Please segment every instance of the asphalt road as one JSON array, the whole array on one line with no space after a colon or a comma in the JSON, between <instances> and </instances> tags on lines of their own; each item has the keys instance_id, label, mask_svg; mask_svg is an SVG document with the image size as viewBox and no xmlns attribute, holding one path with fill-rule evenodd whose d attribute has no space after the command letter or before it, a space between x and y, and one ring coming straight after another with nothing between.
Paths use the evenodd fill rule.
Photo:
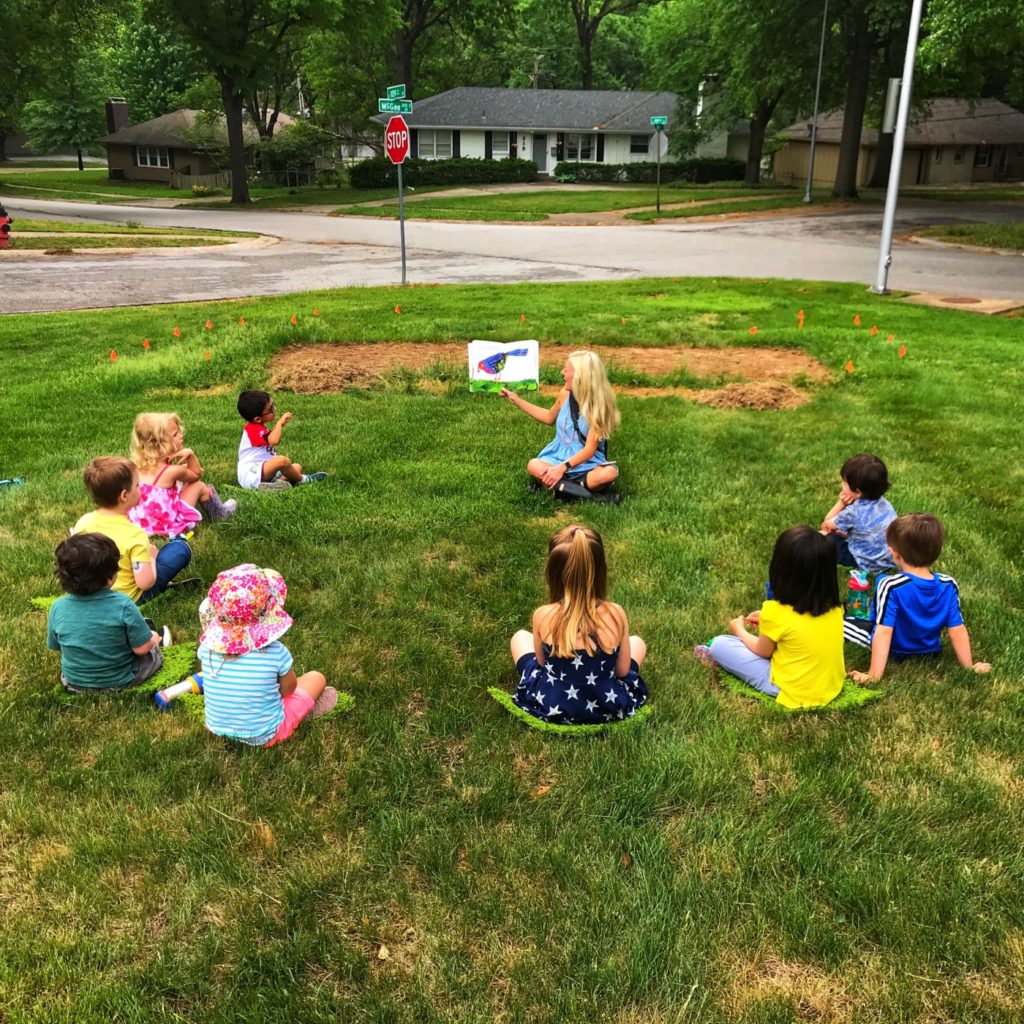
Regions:
<instances>
[{"instance_id":1,"label":"asphalt road","mask_svg":"<svg viewBox=\"0 0 1024 1024\"><path fill-rule=\"evenodd\" d=\"M835 213L716 221L581 227L409 221L406 225L409 283L435 283L610 280L654 276L721 276L794 278L872 283L876 269L882 211L880 206ZM96 254L44 258L21 256L0 258L0 312L23 312L276 294L312 289L400 283L398 223L374 218L334 218L311 213L88 205L68 202L19 199L7 204L12 215L123 222L130 217L148 226L202 227L257 231L281 238L279 244L254 248L227 247L192 250L142 250L128 255ZM894 289L1024 300L1024 258L918 244L898 237L889 284ZM900 207L897 237L925 224L1024 219L1024 203L959 204L916 201Z\"/></svg>"}]
</instances>

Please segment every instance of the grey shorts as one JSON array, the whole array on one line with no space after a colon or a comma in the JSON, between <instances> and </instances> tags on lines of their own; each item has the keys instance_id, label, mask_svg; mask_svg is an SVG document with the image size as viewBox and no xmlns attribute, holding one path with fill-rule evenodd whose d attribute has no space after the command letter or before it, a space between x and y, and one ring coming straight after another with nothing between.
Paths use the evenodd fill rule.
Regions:
<instances>
[{"instance_id":1,"label":"grey shorts","mask_svg":"<svg viewBox=\"0 0 1024 1024\"><path fill-rule=\"evenodd\" d=\"M73 693L87 693L102 690L123 690L150 680L159 670L163 664L163 653L157 645L145 654L135 656L135 669L132 680L128 683L114 687L80 687L68 682L62 673L61 678L61 684L65 691Z\"/></svg>"}]
</instances>

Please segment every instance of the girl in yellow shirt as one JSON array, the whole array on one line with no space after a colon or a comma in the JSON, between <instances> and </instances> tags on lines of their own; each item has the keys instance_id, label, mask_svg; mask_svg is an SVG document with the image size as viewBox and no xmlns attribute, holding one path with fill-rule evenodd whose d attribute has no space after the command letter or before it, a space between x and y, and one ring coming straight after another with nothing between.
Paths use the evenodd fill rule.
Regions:
<instances>
[{"instance_id":1,"label":"girl in yellow shirt","mask_svg":"<svg viewBox=\"0 0 1024 1024\"><path fill-rule=\"evenodd\" d=\"M843 653L843 613L837 581L835 548L830 539L809 526L794 526L783 532L776 541L769 569L769 582L773 598L764 602L760 610L730 621L731 635L716 636L709 644L696 646L693 653L699 660L716 664L757 690L776 698L777 702L788 708L817 707L829 703L841 690L845 672Z\"/></svg>"}]
</instances>

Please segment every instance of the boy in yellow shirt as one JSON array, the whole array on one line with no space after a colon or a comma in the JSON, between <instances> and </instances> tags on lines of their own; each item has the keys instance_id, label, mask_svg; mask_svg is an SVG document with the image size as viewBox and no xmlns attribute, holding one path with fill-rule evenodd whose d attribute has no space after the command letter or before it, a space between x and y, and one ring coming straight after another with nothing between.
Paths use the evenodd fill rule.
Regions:
<instances>
[{"instance_id":1,"label":"boy in yellow shirt","mask_svg":"<svg viewBox=\"0 0 1024 1024\"><path fill-rule=\"evenodd\" d=\"M72 535L83 533L98 533L109 537L116 545L119 553L118 570L112 589L126 594L140 605L163 592L191 561L191 549L182 537L171 538L160 550L150 544L147 534L127 517L127 511L140 502L138 470L131 461L121 457L106 456L93 459L83 472L84 485L98 508L80 517L71 531ZM175 586L200 581L195 578L174 582Z\"/></svg>"}]
</instances>

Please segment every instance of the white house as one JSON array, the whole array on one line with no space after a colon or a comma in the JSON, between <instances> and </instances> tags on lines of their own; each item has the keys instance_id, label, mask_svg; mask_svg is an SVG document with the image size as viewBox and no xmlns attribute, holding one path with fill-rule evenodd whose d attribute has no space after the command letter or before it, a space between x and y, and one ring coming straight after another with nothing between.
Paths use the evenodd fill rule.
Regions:
<instances>
[{"instance_id":1,"label":"white house","mask_svg":"<svg viewBox=\"0 0 1024 1024\"><path fill-rule=\"evenodd\" d=\"M427 159L445 159L462 156L496 160L511 157L534 160L540 174L552 174L558 161L576 161L618 164L656 159L659 144L663 160L667 151L666 131L657 136L649 121L652 116L668 117L670 131L676 105L676 94L666 92L599 91L460 87L415 102L413 113L404 117L411 130L411 156ZM384 124L388 116L382 115L376 119Z\"/></svg>"}]
</instances>

